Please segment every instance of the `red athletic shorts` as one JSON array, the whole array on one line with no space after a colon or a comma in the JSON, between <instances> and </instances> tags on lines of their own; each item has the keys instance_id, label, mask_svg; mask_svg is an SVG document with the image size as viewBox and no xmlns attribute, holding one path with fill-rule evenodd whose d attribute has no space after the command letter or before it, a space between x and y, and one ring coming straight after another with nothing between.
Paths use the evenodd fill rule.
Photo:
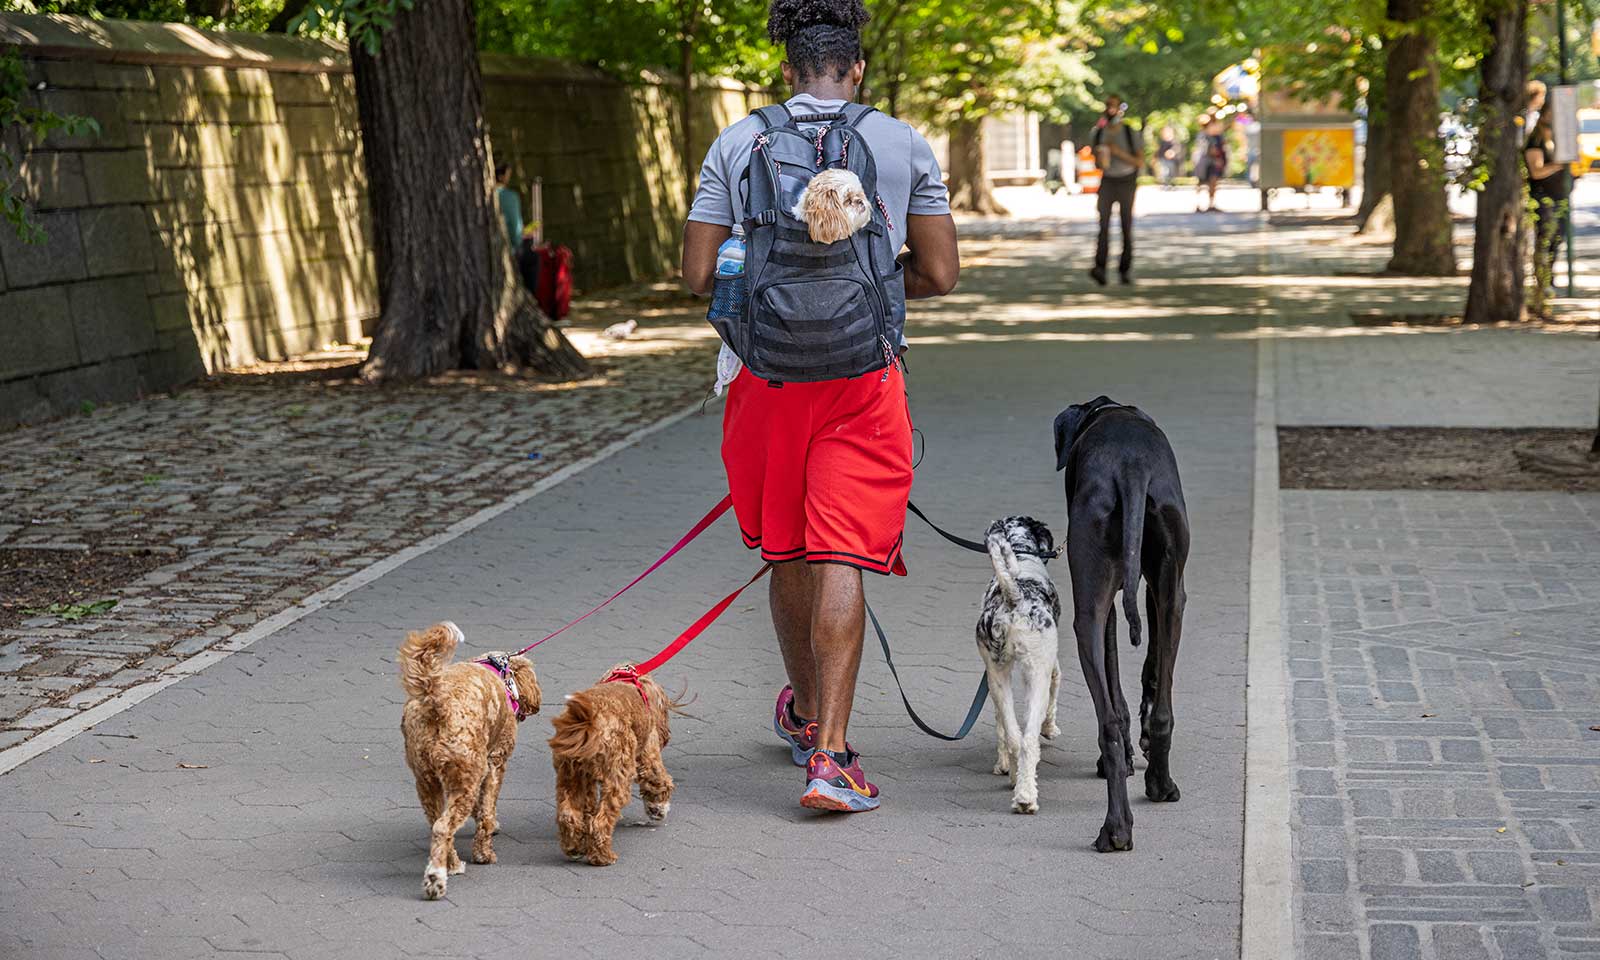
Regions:
<instances>
[{"instance_id":1,"label":"red athletic shorts","mask_svg":"<svg viewBox=\"0 0 1600 960\"><path fill-rule=\"evenodd\" d=\"M901 553L905 517L912 480L912 430L903 375L897 364L885 379L880 371L850 379L772 385L744 369L731 385L724 416L722 455L744 543L772 562L799 560L839 563L882 574L906 575Z\"/></svg>"}]
</instances>

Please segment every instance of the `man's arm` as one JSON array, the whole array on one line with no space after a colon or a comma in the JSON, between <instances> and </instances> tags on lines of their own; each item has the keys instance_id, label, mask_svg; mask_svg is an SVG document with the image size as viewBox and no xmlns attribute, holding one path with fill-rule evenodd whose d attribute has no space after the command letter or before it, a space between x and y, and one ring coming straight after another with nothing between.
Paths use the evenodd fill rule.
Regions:
<instances>
[{"instance_id":1,"label":"man's arm","mask_svg":"<svg viewBox=\"0 0 1600 960\"><path fill-rule=\"evenodd\" d=\"M905 271L905 291L908 299L921 299L946 295L954 289L959 275L959 258L956 229L953 219L949 214L935 215L914 215L907 216L906 251L898 258Z\"/></svg>"},{"instance_id":2,"label":"man's arm","mask_svg":"<svg viewBox=\"0 0 1600 960\"><path fill-rule=\"evenodd\" d=\"M732 234L732 229L727 226L692 220L688 220L685 227L681 268L685 283L693 294L706 295L712 291L718 249Z\"/></svg>"}]
</instances>

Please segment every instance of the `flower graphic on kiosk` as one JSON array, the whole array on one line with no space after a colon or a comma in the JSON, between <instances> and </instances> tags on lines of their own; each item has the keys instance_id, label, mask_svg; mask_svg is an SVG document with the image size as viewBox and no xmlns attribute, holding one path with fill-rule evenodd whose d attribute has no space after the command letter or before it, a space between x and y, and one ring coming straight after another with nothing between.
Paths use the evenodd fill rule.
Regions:
<instances>
[{"instance_id":1,"label":"flower graphic on kiosk","mask_svg":"<svg viewBox=\"0 0 1600 960\"><path fill-rule=\"evenodd\" d=\"M1284 132L1283 148L1284 166L1284 185L1291 187L1316 186L1349 187L1354 183L1354 131L1346 129L1291 129Z\"/></svg>"}]
</instances>

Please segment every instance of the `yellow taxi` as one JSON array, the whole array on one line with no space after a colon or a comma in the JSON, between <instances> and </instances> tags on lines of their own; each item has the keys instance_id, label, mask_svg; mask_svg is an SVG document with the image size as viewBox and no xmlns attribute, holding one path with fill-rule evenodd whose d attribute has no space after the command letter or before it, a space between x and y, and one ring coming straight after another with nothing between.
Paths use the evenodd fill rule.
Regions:
<instances>
[{"instance_id":1,"label":"yellow taxi","mask_svg":"<svg viewBox=\"0 0 1600 960\"><path fill-rule=\"evenodd\" d=\"M1600 164L1600 108L1588 108L1577 111L1579 159L1572 164L1572 171L1575 176L1581 176Z\"/></svg>"}]
</instances>

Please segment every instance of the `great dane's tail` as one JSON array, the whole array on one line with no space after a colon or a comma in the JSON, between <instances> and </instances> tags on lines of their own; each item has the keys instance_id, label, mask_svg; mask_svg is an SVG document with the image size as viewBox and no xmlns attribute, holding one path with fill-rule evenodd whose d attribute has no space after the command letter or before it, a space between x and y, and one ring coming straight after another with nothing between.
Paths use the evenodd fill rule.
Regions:
<instances>
[{"instance_id":1,"label":"great dane's tail","mask_svg":"<svg viewBox=\"0 0 1600 960\"><path fill-rule=\"evenodd\" d=\"M1148 482L1146 478L1125 478L1119 488L1122 515L1123 577L1122 598L1124 614L1128 622L1130 642L1135 646L1140 645L1142 625L1138 609L1138 591L1141 568L1142 538Z\"/></svg>"},{"instance_id":2,"label":"great dane's tail","mask_svg":"<svg viewBox=\"0 0 1600 960\"><path fill-rule=\"evenodd\" d=\"M1013 549L1003 533L997 532L986 536L986 545L993 567L996 582L1009 603L1014 605L1020 602L1021 596L1017 581L1021 574L1020 568Z\"/></svg>"}]
</instances>

